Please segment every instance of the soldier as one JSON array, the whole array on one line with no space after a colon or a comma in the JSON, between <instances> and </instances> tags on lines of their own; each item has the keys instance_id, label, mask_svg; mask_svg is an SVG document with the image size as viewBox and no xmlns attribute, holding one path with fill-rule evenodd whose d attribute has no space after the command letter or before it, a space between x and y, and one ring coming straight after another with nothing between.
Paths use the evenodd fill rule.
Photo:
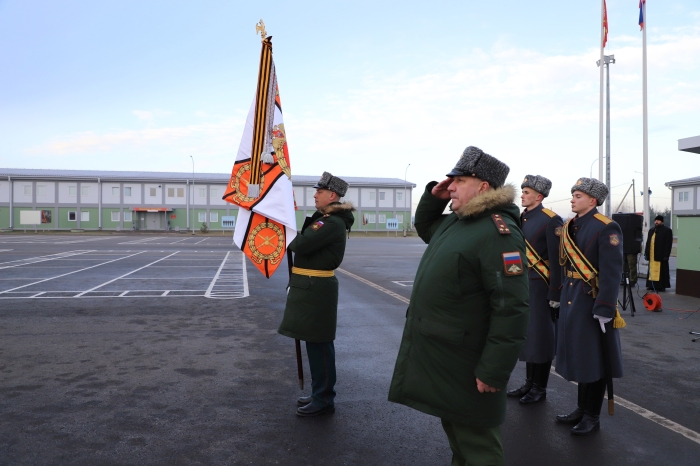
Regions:
<instances>
[{"instance_id":1,"label":"soldier","mask_svg":"<svg viewBox=\"0 0 700 466\"><path fill-rule=\"evenodd\" d=\"M560 261L564 274L561 295L561 304L557 330L557 345L555 369L566 380L578 382L578 406L571 414L557 416L557 422L574 425L571 431L573 435L589 435L600 429L599 416L606 388L606 381L612 387L612 378L619 378L623 375L619 332L610 321L617 315L616 307L622 271L622 233L619 225L598 212L597 207L603 203L609 193L606 185L595 179L581 177L572 188L572 210L577 215L565 223L560 239Z\"/></svg>"},{"instance_id":2,"label":"soldier","mask_svg":"<svg viewBox=\"0 0 700 466\"><path fill-rule=\"evenodd\" d=\"M338 284L334 271L343 261L346 243L346 231L350 229L354 221L352 204L338 202L346 193L349 184L325 171L315 186L317 190L314 196L317 212L306 218L300 234L289 244L288 250L294 252L294 265L290 279L284 316L278 331L282 335L305 341L312 381L312 395L297 398L297 415L304 417L315 416L336 411L334 405L336 376L334 344L337 318Z\"/></svg>"},{"instance_id":3,"label":"soldier","mask_svg":"<svg viewBox=\"0 0 700 466\"><path fill-rule=\"evenodd\" d=\"M527 175L521 185L522 193L521 198L522 206L526 208L521 215L522 229L525 238L528 263L530 316L527 339L520 354L520 361L526 361L526 383L519 388L508 391L507 396L520 397L520 404L530 404L545 400L547 383L555 353L555 324L558 311L561 280L561 271L558 259L562 219L554 212L543 207L542 200L550 194L551 180L538 175Z\"/></svg>"},{"instance_id":4,"label":"soldier","mask_svg":"<svg viewBox=\"0 0 700 466\"><path fill-rule=\"evenodd\" d=\"M422 239L429 244L418 267L389 395L389 400L441 418L453 455L452 465L478 464L502 465L504 460L500 431L505 415L505 388L526 336L528 316L528 282L524 264L525 254L523 237L519 227L519 208L514 204L515 188L511 184L504 185L509 169L504 163L470 145L444 181L428 183L417 208L415 226ZM452 214L442 214L451 199Z\"/></svg>"}]
</instances>

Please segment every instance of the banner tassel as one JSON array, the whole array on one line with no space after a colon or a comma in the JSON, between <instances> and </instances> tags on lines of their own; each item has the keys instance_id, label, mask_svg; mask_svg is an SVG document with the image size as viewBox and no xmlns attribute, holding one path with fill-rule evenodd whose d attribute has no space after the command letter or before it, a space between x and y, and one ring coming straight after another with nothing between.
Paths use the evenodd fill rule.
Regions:
<instances>
[{"instance_id":1,"label":"banner tassel","mask_svg":"<svg viewBox=\"0 0 700 466\"><path fill-rule=\"evenodd\" d=\"M249 184L248 187L247 197L252 198L258 198L260 195L260 185L258 184Z\"/></svg>"}]
</instances>

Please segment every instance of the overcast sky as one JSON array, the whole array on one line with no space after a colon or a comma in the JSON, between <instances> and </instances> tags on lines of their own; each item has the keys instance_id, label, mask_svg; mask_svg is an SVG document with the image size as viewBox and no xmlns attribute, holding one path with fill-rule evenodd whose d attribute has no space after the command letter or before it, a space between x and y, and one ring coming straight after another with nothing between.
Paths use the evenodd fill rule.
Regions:
<instances>
[{"instance_id":1,"label":"overcast sky","mask_svg":"<svg viewBox=\"0 0 700 466\"><path fill-rule=\"evenodd\" d=\"M192 154L197 172L230 172L239 143L244 120L255 93L260 44L254 25L263 17L273 43L293 174L318 176L325 170L339 176L404 177L408 163L407 179L417 184L416 201L427 181L443 179L467 145L476 145L512 167L508 180L518 185L527 173L550 177L554 185L546 205L568 217L570 189L578 177L597 173L599 86L598 55L600 7L597 1L522 0L480 1L322 1L314 2L188 1L0 0L0 167L15 168L98 169L109 170L190 171ZM671 205L666 182L700 175L700 155L677 151L677 139L700 135L700 3L696 0L648 0L649 157L651 204L661 208ZM606 54L614 54L618 63L611 65L611 151L613 208L619 202L634 177L641 192L642 169L642 36L638 24L638 0L608 0L610 32Z\"/></svg>"}]
</instances>

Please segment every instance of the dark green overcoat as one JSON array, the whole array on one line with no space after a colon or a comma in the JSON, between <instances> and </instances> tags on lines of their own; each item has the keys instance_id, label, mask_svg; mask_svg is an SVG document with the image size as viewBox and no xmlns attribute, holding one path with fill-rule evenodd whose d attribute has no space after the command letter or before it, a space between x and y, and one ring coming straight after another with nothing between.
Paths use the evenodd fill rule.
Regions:
<instances>
[{"instance_id":1,"label":"dark green overcoat","mask_svg":"<svg viewBox=\"0 0 700 466\"><path fill-rule=\"evenodd\" d=\"M338 281L336 277L316 277L297 274L291 274L289 289L284 315L278 331L282 335L301 340L312 342L329 342L335 340L338 296ZM344 256L347 232L354 222L352 203L333 203L307 218L301 231L287 248L294 253L294 266L306 269L330 271L340 266Z\"/></svg>"},{"instance_id":2,"label":"dark green overcoat","mask_svg":"<svg viewBox=\"0 0 700 466\"><path fill-rule=\"evenodd\" d=\"M528 279L523 235L519 227L519 210L514 203L515 190L512 184L482 193L450 215L442 215L447 203L430 193L436 182L428 184L416 212L416 228L423 241L429 243L417 270L403 335L389 393L389 400L447 420L474 426L493 427L500 425L505 417L505 389L526 336L528 323ZM476 379L501 390L494 393L478 393ZM510 234L501 234L494 214L500 215Z\"/></svg>"}]
</instances>

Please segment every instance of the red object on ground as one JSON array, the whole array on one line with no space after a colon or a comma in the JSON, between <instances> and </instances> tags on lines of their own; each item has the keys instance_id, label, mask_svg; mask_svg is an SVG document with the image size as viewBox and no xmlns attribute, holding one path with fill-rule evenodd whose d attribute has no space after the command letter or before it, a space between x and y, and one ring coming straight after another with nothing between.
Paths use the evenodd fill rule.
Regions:
<instances>
[{"instance_id":1,"label":"red object on ground","mask_svg":"<svg viewBox=\"0 0 700 466\"><path fill-rule=\"evenodd\" d=\"M643 296L644 305L647 310L652 311L660 311L662 307L662 301L661 297L657 294L653 293L648 293Z\"/></svg>"}]
</instances>

